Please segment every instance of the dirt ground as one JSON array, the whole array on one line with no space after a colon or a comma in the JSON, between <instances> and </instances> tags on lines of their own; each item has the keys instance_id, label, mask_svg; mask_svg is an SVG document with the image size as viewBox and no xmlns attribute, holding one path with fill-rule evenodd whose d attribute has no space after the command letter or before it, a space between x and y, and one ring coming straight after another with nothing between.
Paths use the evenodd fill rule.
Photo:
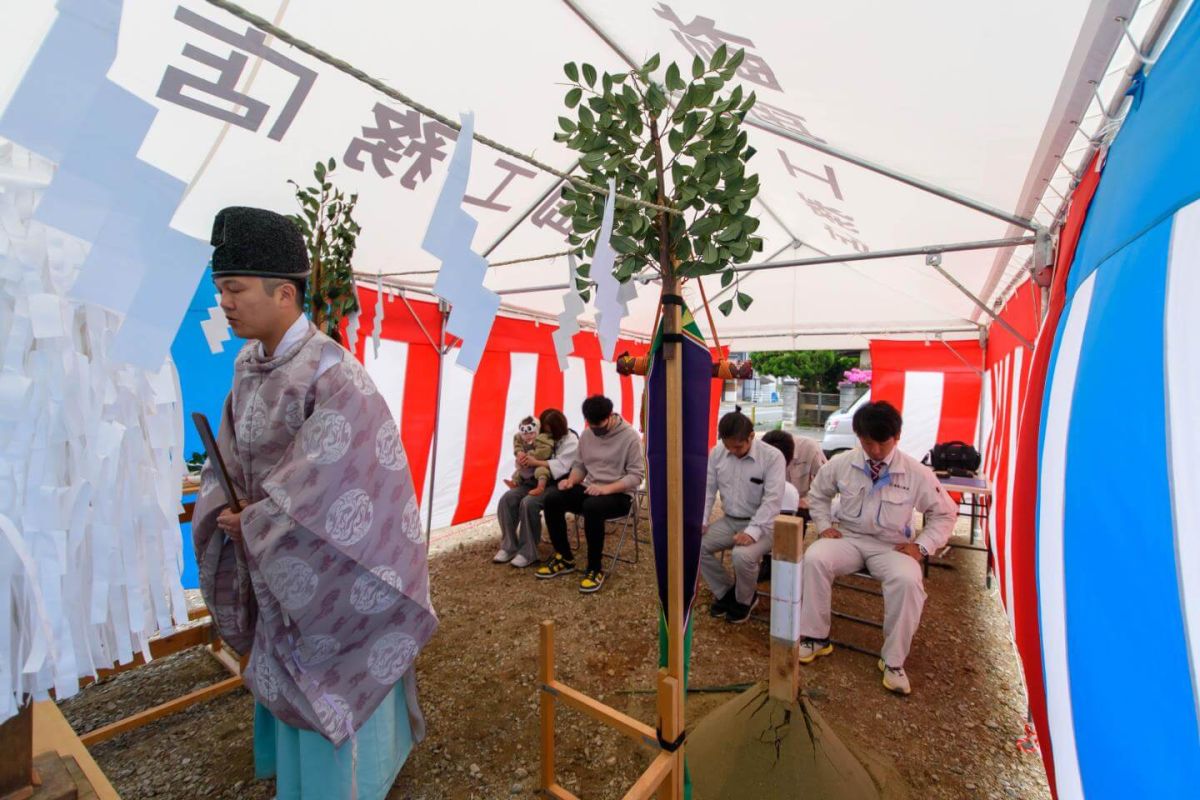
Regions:
<instances>
[{"instance_id":1,"label":"dirt ground","mask_svg":"<svg viewBox=\"0 0 1200 800\"><path fill-rule=\"evenodd\" d=\"M485 537L490 525L475 525L469 543L443 551L431 563L433 600L442 625L417 664L429 735L412 753L389 797L419 800L533 797L539 758L536 652L539 620L555 620L558 679L651 725L655 721L653 687L658 649L652 548L643 544L638 565L622 564L599 595L581 595L571 577L539 582L530 571L490 564L496 541ZM1039 756L1022 752L1015 742L1024 734L1025 706L1015 654L995 591L983 588L984 553L955 549L948 558L951 568L931 571L924 619L907 666L914 690L909 698L899 698L882 689L874 658L843 648L802 671L803 685L815 706L846 737L890 760L910 785L912 798L967 798L1047 800L1050 796ZM124 798L272 798L274 784L252 780L252 697L243 689L95 746L92 754ZM100 682L60 705L78 732L84 732L225 677L222 668L201 649L193 649ZM648 751L572 710L558 711L557 766L560 783L583 798L620 798L651 759ZM760 620L737 626L708 617L708 589L701 588L697 604L691 679L692 690L755 682L767 677L768 625ZM833 608L858 616L882 618L882 601L872 595L836 588ZM876 650L881 642L879 631L836 619L832 636ZM736 695L722 692L692 692L686 714L691 723Z\"/></svg>"}]
</instances>

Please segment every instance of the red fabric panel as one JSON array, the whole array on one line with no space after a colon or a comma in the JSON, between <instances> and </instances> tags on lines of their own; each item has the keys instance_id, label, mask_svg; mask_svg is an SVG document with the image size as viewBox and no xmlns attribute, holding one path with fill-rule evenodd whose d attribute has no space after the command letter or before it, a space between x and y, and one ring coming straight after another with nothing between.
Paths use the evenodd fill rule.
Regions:
<instances>
[{"instance_id":1,"label":"red fabric panel","mask_svg":"<svg viewBox=\"0 0 1200 800\"><path fill-rule=\"evenodd\" d=\"M462 459L462 474L458 503L451 524L477 519L488 513L488 504L494 491L503 447L505 443L504 427L506 406L502 399L507 396L511 375L511 356L504 352L485 350L474 376L469 404L467 442Z\"/></svg>"},{"instance_id":2,"label":"red fabric panel","mask_svg":"<svg viewBox=\"0 0 1200 800\"><path fill-rule=\"evenodd\" d=\"M620 381L621 387L620 412L622 416L627 423L633 424L635 418L633 385L631 376L626 375L620 375Z\"/></svg>"},{"instance_id":3,"label":"red fabric panel","mask_svg":"<svg viewBox=\"0 0 1200 800\"><path fill-rule=\"evenodd\" d=\"M438 372L438 358L436 350L431 346L410 343L407 360L403 406L400 428L402 442L409 462L417 498L421 499L425 481L426 470L430 456L436 413L436 399Z\"/></svg>"},{"instance_id":4,"label":"red fabric panel","mask_svg":"<svg viewBox=\"0 0 1200 800\"><path fill-rule=\"evenodd\" d=\"M538 354L534 409L539 414L546 409L551 408L562 410L564 399L563 373L560 371L556 356L543 354Z\"/></svg>"},{"instance_id":5,"label":"red fabric panel","mask_svg":"<svg viewBox=\"0 0 1200 800\"><path fill-rule=\"evenodd\" d=\"M903 417L904 412L903 401L905 386L905 369L885 369L881 370L877 368L874 353L875 347L872 341L872 366L871 399L874 402L886 401L895 407Z\"/></svg>"},{"instance_id":6,"label":"red fabric panel","mask_svg":"<svg viewBox=\"0 0 1200 800\"><path fill-rule=\"evenodd\" d=\"M381 337L397 341L429 343L417 319L436 342L441 320L436 303L409 298L408 304L412 307L413 313L409 312L400 299L390 302L385 299L385 315ZM533 353L555 356L552 334L556 329L554 325L536 324L530 320L498 316L495 321L486 347L488 351ZM358 286L360 309L360 340L357 355L362 358L364 340L368 338L374 326L374 306L377 298L374 289L362 285ZM587 359L600 357L598 338L590 331L582 331L574 337L575 355ZM650 344L621 338L617 344L616 352L627 352L636 356L645 355Z\"/></svg>"},{"instance_id":7,"label":"red fabric panel","mask_svg":"<svg viewBox=\"0 0 1200 800\"><path fill-rule=\"evenodd\" d=\"M1038 733L1051 789L1057 795L1046 705L1039 622L1036 563L1036 527L1038 480L1038 448L1043 396L1053 340L1065 303L1066 281L1081 231L1100 178L1094 158L1084 171L1079 185L1075 190L1060 239L1046 319L1037 340L1025 392L1019 427L1017 461L1013 487L1013 539L1012 548L1015 639L1024 669L1032 714Z\"/></svg>"},{"instance_id":8,"label":"red fabric panel","mask_svg":"<svg viewBox=\"0 0 1200 800\"><path fill-rule=\"evenodd\" d=\"M587 396L604 395L604 389L603 374L601 368L601 361L599 357L588 357L584 361L587 391Z\"/></svg>"},{"instance_id":9,"label":"red fabric panel","mask_svg":"<svg viewBox=\"0 0 1200 800\"><path fill-rule=\"evenodd\" d=\"M982 384L980 376L973 372L945 372L944 378L942 406L937 441L942 442L957 440L972 444L977 440L978 417Z\"/></svg>"},{"instance_id":10,"label":"red fabric panel","mask_svg":"<svg viewBox=\"0 0 1200 800\"><path fill-rule=\"evenodd\" d=\"M717 427L722 391L725 382L714 378L711 383L710 404L709 449L716 445L717 438ZM714 347L710 347L710 352L714 361L728 358L730 348L723 346L719 351Z\"/></svg>"},{"instance_id":11,"label":"red fabric panel","mask_svg":"<svg viewBox=\"0 0 1200 800\"><path fill-rule=\"evenodd\" d=\"M1006 303L999 316L1015 328L1030 341L1035 341L1038 331L1038 308L1040 301L1040 290L1032 281L1027 279L1018 288ZM987 366L989 369L1021 344L1002 326L993 322L988 331Z\"/></svg>"},{"instance_id":12,"label":"red fabric panel","mask_svg":"<svg viewBox=\"0 0 1200 800\"><path fill-rule=\"evenodd\" d=\"M983 367L983 352L977 340L949 341L914 341L872 340L870 344L872 377L872 402L888 401L904 415L903 401L905 386L905 373L910 371L941 372L944 377L943 396L938 435L938 442L956 439L971 443L975 442L981 386L981 379L976 369Z\"/></svg>"},{"instance_id":13,"label":"red fabric panel","mask_svg":"<svg viewBox=\"0 0 1200 800\"><path fill-rule=\"evenodd\" d=\"M1006 608L1011 606L1010 589L1004 579L1007 567L1005 562L1006 542L1008 538L1006 502L1010 488L1008 478L1009 463L1013 455L1010 447L1009 432L1013 414L1018 413L1017 409L1012 408L1011 398L1013 374L1013 359L1009 358L998 366L1003 379L999 382L1002 395L996 397L994 430L997 443L995 469L992 477L995 529L992 539L995 543L994 556L996 573L999 577L1002 602Z\"/></svg>"}]
</instances>

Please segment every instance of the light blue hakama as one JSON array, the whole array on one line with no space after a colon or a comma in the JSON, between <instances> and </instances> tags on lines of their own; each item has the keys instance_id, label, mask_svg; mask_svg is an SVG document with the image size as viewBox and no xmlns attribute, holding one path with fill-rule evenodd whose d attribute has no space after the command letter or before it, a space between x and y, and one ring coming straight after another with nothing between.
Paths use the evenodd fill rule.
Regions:
<instances>
[{"instance_id":1,"label":"light blue hakama","mask_svg":"<svg viewBox=\"0 0 1200 800\"><path fill-rule=\"evenodd\" d=\"M293 727L278 720L261 703L255 705L254 738L255 777L259 779L276 777L276 800L350 800L353 774L357 777L357 800L384 800L413 747L412 734L404 685L399 681L357 733L357 765L353 767L352 743L347 741L337 748L318 733Z\"/></svg>"}]
</instances>

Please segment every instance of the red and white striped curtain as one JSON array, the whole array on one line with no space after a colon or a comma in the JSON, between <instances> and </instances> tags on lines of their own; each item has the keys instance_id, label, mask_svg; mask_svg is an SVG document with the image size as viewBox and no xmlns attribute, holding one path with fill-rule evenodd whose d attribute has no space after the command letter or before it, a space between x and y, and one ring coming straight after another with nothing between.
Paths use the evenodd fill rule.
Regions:
<instances>
[{"instance_id":1,"label":"red and white striped curtain","mask_svg":"<svg viewBox=\"0 0 1200 800\"><path fill-rule=\"evenodd\" d=\"M437 406L438 355L435 347L441 322L436 304L386 295L378 356L371 343L377 294L373 289L358 287L361 311L355 355L364 363L398 423L424 518L432 501L432 526L434 530L491 515L515 466L511 442L519 420L551 407L562 409L575 432L583 431L582 402L588 395L603 394L612 399L616 411L639 430L644 377L618 375L614 363L602 360L597 338L590 330L577 334L566 372L560 371L551 336L555 326L506 317L497 318L476 373L457 367L453 350L445 356L440 415ZM649 343L620 339L615 353L646 354ZM713 381L712 401L714 420L719 401L720 381ZM439 427L434 467L434 421Z\"/></svg>"},{"instance_id":2,"label":"red and white striped curtain","mask_svg":"<svg viewBox=\"0 0 1200 800\"><path fill-rule=\"evenodd\" d=\"M993 489L993 499L985 527L992 549L1001 598L1015 630L1011 600L1014 586L1013 531L1013 509L1020 412L1027 389L1032 361L1031 352L1001 326L994 323L989 330L983 409L986 439L983 451L985 475ZM999 316L1032 341L1037 336L1039 293L1037 287L1027 280L1009 300Z\"/></svg>"},{"instance_id":3,"label":"red and white striped curtain","mask_svg":"<svg viewBox=\"0 0 1200 800\"><path fill-rule=\"evenodd\" d=\"M899 448L920 460L936 443L957 440L978 445L978 428L983 354L978 341L908 341L872 340L870 344L872 377L872 401L887 401L896 407L904 418Z\"/></svg>"}]
</instances>

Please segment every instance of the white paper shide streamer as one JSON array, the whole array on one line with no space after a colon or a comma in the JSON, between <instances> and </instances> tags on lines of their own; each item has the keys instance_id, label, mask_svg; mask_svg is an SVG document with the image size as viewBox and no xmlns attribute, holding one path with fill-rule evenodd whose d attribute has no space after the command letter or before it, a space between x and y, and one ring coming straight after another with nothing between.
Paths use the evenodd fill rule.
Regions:
<instances>
[{"instance_id":1,"label":"white paper shide streamer","mask_svg":"<svg viewBox=\"0 0 1200 800\"><path fill-rule=\"evenodd\" d=\"M608 187L609 191L603 212L601 228L598 236L589 274L596 286L596 316L597 332L601 348L601 356L606 360L612 361L620 332L621 321L628 315L628 303L636 297L636 286L632 278L623 284L613 274L616 254L611 245L616 190L615 180L610 179Z\"/></svg>"},{"instance_id":2,"label":"white paper shide streamer","mask_svg":"<svg viewBox=\"0 0 1200 800\"><path fill-rule=\"evenodd\" d=\"M373 352L373 358L378 359L380 346L382 327L384 316L384 290L381 275L376 280L376 303L374 311L373 327L371 337Z\"/></svg>"},{"instance_id":3,"label":"white paper shide streamer","mask_svg":"<svg viewBox=\"0 0 1200 800\"><path fill-rule=\"evenodd\" d=\"M479 223L462 208L470 171L473 137L474 113L462 113L460 117L462 125L444 182L421 247L439 259L442 263L432 290L436 296L450 304L451 310L446 325L447 331L463 340L455 363L473 372L477 368L499 307L499 296L483 286L488 263L470 248Z\"/></svg>"},{"instance_id":4,"label":"white paper shide streamer","mask_svg":"<svg viewBox=\"0 0 1200 800\"><path fill-rule=\"evenodd\" d=\"M52 163L0 139L0 465L0 723L14 714L25 694L42 700L52 688L60 700L77 692L78 678L147 652L150 637L188 618L180 580L182 545L179 526L183 428L179 383L172 363L153 373L112 360L111 342L121 320L115 313L68 299L66 294L89 250L88 244L32 221L33 211L55 168Z\"/></svg>"},{"instance_id":5,"label":"white paper shide streamer","mask_svg":"<svg viewBox=\"0 0 1200 800\"><path fill-rule=\"evenodd\" d=\"M232 338L227 319L223 310L220 306L220 294L214 295L215 306L208 308L208 319L199 322L211 353L215 355L223 351L223 343Z\"/></svg>"},{"instance_id":6,"label":"white paper shide streamer","mask_svg":"<svg viewBox=\"0 0 1200 800\"><path fill-rule=\"evenodd\" d=\"M567 358L574 349L573 338L580 329L578 319L585 310L585 306L578 290L576 269L577 265L573 255L568 255L568 290L563 296L564 310L558 316L558 327L552 335L556 354L561 371L566 372L569 366Z\"/></svg>"}]
</instances>

